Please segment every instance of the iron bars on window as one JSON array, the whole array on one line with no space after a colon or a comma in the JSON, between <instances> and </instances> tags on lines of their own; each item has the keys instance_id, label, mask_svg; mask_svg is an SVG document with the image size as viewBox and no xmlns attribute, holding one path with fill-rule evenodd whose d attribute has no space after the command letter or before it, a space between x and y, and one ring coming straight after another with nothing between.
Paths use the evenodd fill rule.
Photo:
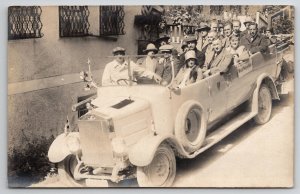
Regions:
<instances>
[{"instance_id":1,"label":"iron bars on window","mask_svg":"<svg viewBox=\"0 0 300 194\"><path fill-rule=\"evenodd\" d=\"M100 36L106 36L123 35L125 34L124 29L125 24L124 23L124 18L125 14L124 10L124 6L100 6L99 10L100 12L99 16L101 17L99 18L100 24Z\"/></svg>"},{"instance_id":2,"label":"iron bars on window","mask_svg":"<svg viewBox=\"0 0 300 194\"><path fill-rule=\"evenodd\" d=\"M89 35L89 29L90 25L88 19L90 13L88 7L89 6L59 6L59 19L60 37L70 37L85 36Z\"/></svg>"},{"instance_id":3,"label":"iron bars on window","mask_svg":"<svg viewBox=\"0 0 300 194\"><path fill-rule=\"evenodd\" d=\"M43 35L41 32L42 27L41 16L42 10L40 6L12 6L8 8L8 39L10 40L17 39L38 38L42 37Z\"/></svg>"}]
</instances>

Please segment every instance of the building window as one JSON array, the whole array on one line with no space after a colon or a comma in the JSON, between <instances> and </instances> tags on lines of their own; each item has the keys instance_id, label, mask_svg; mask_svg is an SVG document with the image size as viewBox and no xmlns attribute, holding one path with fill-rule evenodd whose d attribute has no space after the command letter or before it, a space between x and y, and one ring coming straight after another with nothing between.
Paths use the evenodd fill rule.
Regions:
<instances>
[{"instance_id":1,"label":"building window","mask_svg":"<svg viewBox=\"0 0 300 194\"><path fill-rule=\"evenodd\" d=\"M125 24L124 23L124 18L125 14L124 10L124 6L100 6L99 10L100 12L99 17L100 25L100 36L106 36L123 35L125 34L124 29Z\"/></svg>"},{"instance_id":2,"label":"building window","mask_svg":"<svg viewBox=\"0 0 300 194\"><path fill-rule=\"evenodd\" d=\"M13 39L19 39L36 38L40 38L44 35L41 32L42 27L41 16L42 10L40 6L12 6L8 8L8 39L12 40Z\"/></svg>"},{"instance_id":3,"label":"building window","mask_svg":"<svg viewBox=\"0 0 300 194\"><path fill-rule=\"evenodd\" d=\"M59 21L60 37L70 37L85 36L89 35L89 29L90 25L88 19L90 13L88 9L88 6L59 6Z\"/></svg>"},{"instance_id":4,"label":"building window","mask_svg":"<svg viewBox=\"0 0 300 194\"><path fill-rule=\"evenodd\" d=\"M224 8L224 6L210 6L210 14L217 15L219 15L223 14Z\"/></svg>"},{"instance_id":5,"label":"building window","mask_svg":"<svg viewBox=\"0 0 300 194\"><path fill-rule=\"evenodd\" d=\"M242 12L242 6L236 5L234 6L230 6L230 11L235 14L240 15Z\"/></svg>"}]
</instances>

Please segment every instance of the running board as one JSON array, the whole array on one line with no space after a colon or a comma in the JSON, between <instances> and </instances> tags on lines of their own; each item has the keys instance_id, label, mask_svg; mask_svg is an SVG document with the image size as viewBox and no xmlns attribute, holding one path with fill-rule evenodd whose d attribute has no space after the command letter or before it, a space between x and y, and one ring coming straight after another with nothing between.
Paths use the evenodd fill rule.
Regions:
<instances>
[{"instance_id":1,"label":"running board","mask_svg":"<svg viewBox=\"0 0 300 194\"><path fill-rule=\"evenodd\" d=\"M199 154L203 152L214 145L234 131L241 126L254 117L256 114L252 112L245 112L238 116L237 116L207 136L203 144L204 146L192 154L192 157L194 157Z\"/></svg>"}]
</instances>

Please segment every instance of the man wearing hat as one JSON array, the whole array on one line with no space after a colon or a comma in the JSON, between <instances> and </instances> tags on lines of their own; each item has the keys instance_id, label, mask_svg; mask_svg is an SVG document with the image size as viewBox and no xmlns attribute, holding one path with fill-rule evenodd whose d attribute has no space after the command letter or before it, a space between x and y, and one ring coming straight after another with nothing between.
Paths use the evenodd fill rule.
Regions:
<instances>
[{"instance_id":1,"label":"man wearing hat","mask_svg":"<svg viewBox=\"0 0 300 194\"><path fill-rule=\"evenodd\" d=\"M203 51L203 50L207 45L208 44L207 37L208 33L210 30L211 29L206 23L202 22L201 22L198 28L195 29L196 33L195 34L197 37L197 43L196 47L199 51Z\"/></svg>"},{"instance_id":2,"label":"man wearing hat","mask_svg":"<svg viewBox=\"0 0 300 194\"><path fill-rule=\"evenodd\" d=\"M241 36L245 36L245 35L249 34L249 27L250 23L254 22L254 20L249 16L247 16L243 24L244 24L244 25L246 29L245 30L241 32Z\"/></svg>"},{"instance_id":3,"label":"man wearing hat","mask_svg":"<svg viewBox=\"0 0 300 194\"><path fill-rule=\"evenodd\" d=\"M249 33L242 37L240 41L240 44L244 46L245 46L246 49L250 51L251 54L253 54L257 52L262 52L260 53L264 54L268 52L268 47L269 43L266 37L258 32L258 27L256 23L255 22L251 22L249 25Z\"/></svg>"},{"instance_id":4,"label":"man wearing hat","mask_svg":"<svg viewBox=\"0 0 300 194\"><path fill-rule=\"evenodd\" d=\"M157 65L158 61L156 57L154 56L157 52L158 51L154 44L150 43L149 43L144 51L147 55L145 58L142 58L137 61L137 64L141 66L147 70L153 72L155 72Z\"/></svg>"},{"instance_id":5,"label":"man wearing hat","mask_svg":"<svg viewBox=\"0 0 300 194\"><path fill-rule=\"evenodd\" d=\"M184 41L186 41L188 46L188 50L194 50L195 52L199 67L202 68L204 64L205 59L205 55L204 52L200 51L196 48L197 42L197 40L195 36L189 36L185 38ZM185 53L184 53L180 55L179 60L179 65L180 69L184 64L185 60Z\"/></svg>"},{"instance_id":6,"label":"man wearing hat","mask_svg":"<svg viewBox=\"0 0 300 194\"><path fill-rule=\"evenodd\" d=\"M158 48L161 46L168 44L170 44L170 36L166 34L159 36L159 38L155 41L157 46L158 46Z\"/></svg>"},{"instance_id":7,"label":"man wearing hat","mask_svg":"<svg viewBox=\"0 0 300 194\"><path fill-rule=\"evenodd\" d=\"M277 40L276 36L273 36L273 29L270 27L269 26L266 30L266 33L265 33L267 40L268 38L269 45L274 44L278 43L277 42Z\"/></svg>"},{"instance_id":8,"label":"man wearing hat","mask_svg":"<svg viewBox=\"0 0 300 194\"><path fill-rule=\"evenodd\" d=\"M179 71L173 83L178 87L180 88L197 81L202 79L203 77L201 68L199 68L195 52L196 51L190 50L185 53L185 64Z\"/></svg>"},{"instance_id":9,"label":"man wearing hat","mask_svg":"<svg viewBox=\"0 0 300 194\"><path fill-rule=\"evenodd\" d=\"M114 54L115 58L113 61L109 63L105 66L102 78L102 86L119 85L127 85L129 82L129 66L128 61L126 61L124 56L125 54L125 49L121 47L117 47L113 49L113 56ZM158 82L162 79L154 73L150 71L145 70L145 68L143 68L137 65L132 61L130 61L131 74L133 78L133 80L137 80L135 79L141 77L147 77L145 78L156 80L154 81Z\"/></svg>"},{"instance_id":10,"label":"man wearing hat","mask_svg":"<svg viewBox=\"0 0 300 194\"><path fill-rule=\"evenodd\" d=\"M163 54L164 55L163 57L159 62L156 69L156 74L160 76L162 78L161 83L162 85L166 85L170 83L172 80L173 75L175 77L178 71L178 62L177 58L173 56L172 51L175 48L171 45L165 44L167 45L164 45L159 48L159 52ZM172 65L174 68L174 75L172 74L173 70L172 69Z\"/></svg>"}]
</instances>

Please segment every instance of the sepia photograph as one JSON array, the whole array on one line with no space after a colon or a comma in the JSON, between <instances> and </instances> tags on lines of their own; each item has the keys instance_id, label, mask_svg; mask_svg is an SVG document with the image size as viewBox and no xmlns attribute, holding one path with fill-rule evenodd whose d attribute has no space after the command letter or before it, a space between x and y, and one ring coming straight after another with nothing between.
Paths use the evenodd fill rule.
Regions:
<instances>
[{"instance_id":1,"label":"sepia photograph","mask_svg":"<svg viewBox=\"0 0 300 194\"><path fill-rule=\"evenodd\" d=\"M295 9L293 5L83 5L40 6L8 6L7 57L7 179L9 188L138 188L159 187L176 188L292 188L294 184L294 122L294 79Z\"/></svg>"}]
</instances>

